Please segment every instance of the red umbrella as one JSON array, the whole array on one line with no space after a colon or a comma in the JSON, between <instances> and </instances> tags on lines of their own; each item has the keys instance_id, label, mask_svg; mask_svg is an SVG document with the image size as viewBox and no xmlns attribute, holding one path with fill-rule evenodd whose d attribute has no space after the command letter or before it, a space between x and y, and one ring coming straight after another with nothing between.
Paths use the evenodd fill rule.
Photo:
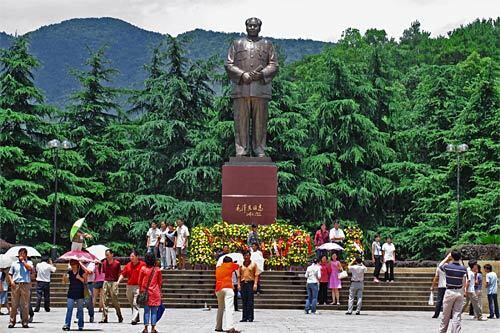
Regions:
<instances>
[{"instance_id":1,"label":"red umbrella","mask_svg":"<svg viewBox=\"0 0 500 333\"><path fill-rule=\"evenodd\" d=\"M92 262L98 259L95 256L88 252L82 251L69 251L58 258L61 260L67 260L65 261L75 260L83 262Z\"/></svg>"}]
</instances>

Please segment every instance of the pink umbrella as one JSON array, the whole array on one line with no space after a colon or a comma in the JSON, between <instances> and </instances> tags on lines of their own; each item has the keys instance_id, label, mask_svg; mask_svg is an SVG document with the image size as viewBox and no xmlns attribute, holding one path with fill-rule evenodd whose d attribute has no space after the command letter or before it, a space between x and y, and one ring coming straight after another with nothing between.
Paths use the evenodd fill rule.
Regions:
<instances>
[{"instance_id":1,"label":"pink umbrella","mask_svg":"<svg viewBox=\"0 0 500 333\"><path fill-rule=\"evenodd\" d=\"M93 262L98 259L93 255L91 253L83 251L69 251L59 257L59 259L68 261L72 260L76 260L82 262Z\"/></svg>"}]
</instances>

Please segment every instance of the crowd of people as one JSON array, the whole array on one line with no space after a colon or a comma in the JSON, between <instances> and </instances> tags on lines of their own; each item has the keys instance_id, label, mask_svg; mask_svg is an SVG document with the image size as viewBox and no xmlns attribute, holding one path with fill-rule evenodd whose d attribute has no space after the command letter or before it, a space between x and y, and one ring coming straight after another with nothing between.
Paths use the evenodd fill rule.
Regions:
<instances>
[{"instance_id":1,"label":"crowd of people","mask_svg":"<svg viewBox=\"0 0 500 333\"><path fill-rule=\"evenodd\" d=\"M142 322L144 326L143 332L156 332L156 325L164 310L162 302L162 270L185 269L187 250L189 242L189 229L179 219L177 225L161 222L159 227L153 222L146 236L146 252L143 261L136 249L130 252L129 261L123 268L111 249L107 249L103 261L86 262L71 260L62 281L68 285L66 314L62 330L69 331L73 322L81 331L84 327L84 312L86 308L91 324L95 319L95 306L102 312L101 324L109 323L109 306L114 308L119 324L124 321L118 299L119 287L126 279L126 297L132 311L131 326L141 323L140 308L143 308ZM443 313L439 332L446 332L450 323L452 332L461 332L461 314L466 308L476 320L484 320L481 301L484 283L489 307L489 318L499 318L497 295L497 276L490 264L483 265L484 277L480 265L474 260L469 260L468 267L464 266L459 252L453 251L438 265L431 287L431 291L438 290L433 319ZM317 255L305 271L307 297L305 307L305 314L318 314L317 305L329 304L337 307L341 306L340 293L344 279L350 278L346 315L361 314L365 279L367 269L360 254L344 266L341 251L322 250L322 245L329 242L342 246L346 236L336 220L329 231L323 223L314 238ZM215 270L216 281L215 290L218 306L215 331L238 332L233 322L233 312L239 310L239 298L242 311L241 322L254 322L254 295L260 292L262 270L252 258L262 256L259 243L258 226L252 225L247 238L248 251L243 252L243 261L239 263L231 257L229 246L225 245L213 256L221 262ZM20 312L20 324L26 328L33 319L34 314L42 309L50 311L50 291L51 277L56 271L56 267L48 257L43 256L37 265L33 265L25 248L21 248L16 259L9 268L0 270L0 314L5 306L10 316L9 329L17 324L17 313ZM396 248L389 236L381 246L380 236L375 235L371 248L371 259L374 265L373 282L380 283L380 274L385 273L384 280L388 283L394 283L394 265L396 261ZM72 248L79 252L88 234L79 232L73 237ZM34 310L31 303L31 282L36 280L36 298ZM7 295L10 288L11 296L10 308ZM76 307L76 321L71 320Z\"/></svg>"}]
</instances>

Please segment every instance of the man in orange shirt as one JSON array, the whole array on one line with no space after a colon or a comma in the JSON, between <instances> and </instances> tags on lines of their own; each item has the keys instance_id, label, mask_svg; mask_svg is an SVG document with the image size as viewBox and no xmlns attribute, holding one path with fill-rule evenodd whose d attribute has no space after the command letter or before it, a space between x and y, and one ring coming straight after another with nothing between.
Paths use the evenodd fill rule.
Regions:
<instances>
[{"instance_id":1,"label":"man in orange shirt","mask_svg":"<svg viewBox=\"0 0 500 333\"><path fill-rule=\"evenodd\" d=\"M130 262L125 266L120 275L118 280L118 284L126 277L128 278L127 282L126 291L126 295L129 303L132 309L132 313L133 315L131 323L132 325L136 325L140 321L139 316L139 307L137 303L137 297L139 294L139 274L142 267L146 265L143 261L139 260L138 254L136 250L132 250L130 257Z\"/></svg>"},{"instance_id":2,"label":"man in orange shirt","mask_svg":"<svg viewBox=\"0 0 500 333\"><path fill-rule=\"evenodd\" d=\"M234 272L239 269L239 265L232 262L232 259L228 256L224 257L222 265L216 268L216 286L215 290L217 298L218 304L217 319L215 332L224 332L223 327L223 318L225 316L226 332L233 333L240 333L234 328L232 319L233 315L233 301L234 295L232 277Z\"/></svg>"}]
</instances>

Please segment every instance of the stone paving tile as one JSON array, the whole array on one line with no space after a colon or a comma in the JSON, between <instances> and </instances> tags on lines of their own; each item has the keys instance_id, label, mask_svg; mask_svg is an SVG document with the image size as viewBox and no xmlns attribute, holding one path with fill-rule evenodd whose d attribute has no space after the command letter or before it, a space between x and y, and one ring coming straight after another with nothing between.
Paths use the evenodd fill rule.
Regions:
<instances>
[{"instance_id":1,"label":"stone paving tile","mask_svg":"<svg viewBox=\"0 0 500 333\"><path fill-rule=\"evenodd\" d=\"M295 310L255 310L255 316L256 320L252 323L240 323L241 312L235 313L234 318L237 328L246 333L306 333L337 332L360 333L380 331L386 333L437 333L440 320L430 319L432 312L398 312L368 311L359 316L346 316L343 311L323 311L317 316L305 315L303 311ZM209 311L204 311L200 309L167 309L165 316L159 323L157 328L160 333L169 333L214 332L216 309ZM8 330L8 316L0 316L0 333L16 332L35 333L44 333L61 332L65 315L65 309L54 309L49 313L41 312L36 314L34 322L29 329L22 329L19 324L14 329ZM143 325L133 326L128 323L132 314L127 310L123 311L126 323L118 324L116 317L111 309L108 324L85 323L84 332L139 333L143 330ZM500 332L500 320L489 320L485 322L478 322L471 319L468 315L464 315L462 322L463 332ZM76 324L72 324L72 331L77 331ZM100 313L96 313L96 320L100 319ZM88 318L85 310L86 320Z\"/></svg>"}]
</instances>

